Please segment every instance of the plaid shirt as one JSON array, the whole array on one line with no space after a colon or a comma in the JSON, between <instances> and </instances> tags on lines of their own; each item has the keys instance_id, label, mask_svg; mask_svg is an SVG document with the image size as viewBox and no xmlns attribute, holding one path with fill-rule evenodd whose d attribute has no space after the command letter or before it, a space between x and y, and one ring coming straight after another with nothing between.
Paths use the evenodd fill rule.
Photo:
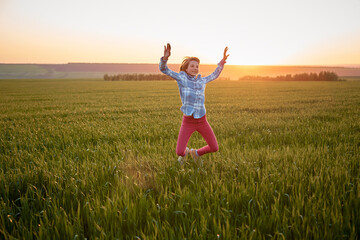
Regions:
<instances>
[{"instance_id":1,"label":"plaid shirt","mask_svg":"<svg viewBox=\"0 0 360 240\"><path fill-rule=\"evenodd\" d=\"M193 117L197 119L203 117L206 112L204 101L205 103L205 88L206 84L218 78L220 74L223 69L225 62L223 60L218 63L218 66L213 73L205 77L201 77L200 74L195 77L190 76L186 72L182 71L178 73L171 70L167 67L167 60L163 60L162 57L159 64L160 71L176 80L179 88L182 105L180 109L185 115L189 116L193 115Z\"/></svg>"}]
</instances>

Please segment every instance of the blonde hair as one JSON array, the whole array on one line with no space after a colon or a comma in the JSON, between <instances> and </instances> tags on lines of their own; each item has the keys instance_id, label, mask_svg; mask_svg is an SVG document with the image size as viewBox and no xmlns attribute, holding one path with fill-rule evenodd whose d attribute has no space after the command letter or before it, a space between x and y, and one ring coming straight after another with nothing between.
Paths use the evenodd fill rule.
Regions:
<instances>
[{"instance_id":1,"label":"blonde hair","mask_svg":"<svg viewBox=\"0 0 360 240\"><path fill-rule=\"evenodd\" d=\"M199 63L197 64L200 64L200 60L196 57L185 57L180 67L180 71L182 71L186 72L186 68L187 69L190 62L191 61L195 61Z\"/></svg>"}]
</instances>

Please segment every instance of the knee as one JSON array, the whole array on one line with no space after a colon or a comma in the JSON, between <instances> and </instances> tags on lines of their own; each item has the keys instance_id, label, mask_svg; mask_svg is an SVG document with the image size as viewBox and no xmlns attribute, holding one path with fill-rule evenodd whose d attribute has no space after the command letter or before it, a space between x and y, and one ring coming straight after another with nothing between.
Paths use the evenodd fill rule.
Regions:
<instances>
[{"instance_id":1,"label":"knee","mask_svg":"<svg viewBox=\"0 0 360 240\"><path fill-rule=\"evenodd\" d=\"M211 152L217 152L219 149L219 147L217 143L216 145L212 146L211 150L213 151Z\"/></svg>"}]
</instances>

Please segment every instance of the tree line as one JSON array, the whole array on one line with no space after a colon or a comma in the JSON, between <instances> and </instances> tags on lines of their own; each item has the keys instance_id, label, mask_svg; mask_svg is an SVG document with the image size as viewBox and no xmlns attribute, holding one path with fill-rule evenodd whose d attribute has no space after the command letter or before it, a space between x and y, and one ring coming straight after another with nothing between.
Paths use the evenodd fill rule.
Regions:
<instances>
[{"instance_id":1,"label":"tree line","mask_svg":"<svg viewBox=\"0 0 360 240\"><path fill-rule=\"evenodd\" d=\"M240 80L261 80L282 81L340 81L343 79L340 79L338 75L334 72L326 71L321 71L319 74L315 73L304 73L292 75L293 74L282 75L274 77L264 76L245 76L238 79Z\"/></svg>"},{"instance_id":2,"label":"tree line","mask_svg":"<svg viewBox=\"0 0 360 240\"><path fill-rule=\"evenodd\" d=\"M334 72L326 71L322 71L319 73L307 73L280 75L275 77L263 76L252 76L252 75L241 77L237 80L259 80L282 81L341 81L340 77ZM174 80L174 79L164 74L147 74L133 73L131 74L119 74L113 75L105 74L103 78L106 81L150 81L159 80L161 81ZM230 77L221 77L217 80L230 80Z\"/></svg>"}]
</instances>

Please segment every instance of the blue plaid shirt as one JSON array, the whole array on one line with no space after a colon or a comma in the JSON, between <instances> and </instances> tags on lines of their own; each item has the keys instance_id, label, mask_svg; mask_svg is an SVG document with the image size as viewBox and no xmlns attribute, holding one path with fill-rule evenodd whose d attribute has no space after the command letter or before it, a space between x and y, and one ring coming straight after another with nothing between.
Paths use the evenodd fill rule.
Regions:
<instances>
[{"instance_id":1,"label":"blue plaid shirt","mask_svg":"<svg viewBox=\"0 0 360 240\"><path fill-rule=\"evenodd\" d=\"M178 73L171 70L167 67L167 60L161 59L159 65L160 71L176 80L179 88L182 105L180 109L185 115L189 116L193 115L193 117L197 119L202 117L206 114L205 103L205 88L206 84L218 78L220 74L223 69L225 62L223 60L218 63L218 66L213 73L205 77L201 77L200 74L195 77L190 76L186 72L182 71Z\"/></svg>"}]
</instances>

